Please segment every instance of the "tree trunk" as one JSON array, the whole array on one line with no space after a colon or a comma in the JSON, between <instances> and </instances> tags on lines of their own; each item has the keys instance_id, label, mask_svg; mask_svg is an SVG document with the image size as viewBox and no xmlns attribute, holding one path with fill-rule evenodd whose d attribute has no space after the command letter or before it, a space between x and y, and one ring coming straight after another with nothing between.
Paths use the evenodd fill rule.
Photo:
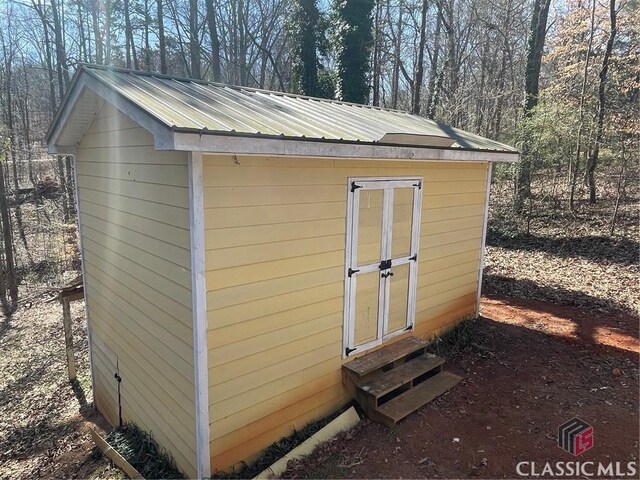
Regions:
<instances>
[{"instance_id":1,"label":"tree trunk","mask_svg":"<svg viewBox=\"0 0 640 480\"><path fill-rule=\"evenodd\" d=\"M198 4L197 0L189 0L189 41L190 63L190 73L192 78L197 79L201 79L201 66L198 21Z\"/></svg>"},{"instance_id":2,"label":"tree trunk","mask_svg":"<svg viewBox=\"0 0 640 480\"><path fill-rule=\"evenodd\" d=\"M439 2L436 5L437 11L436 27L434 37L434 48L432 57L430 60L430 67L428 85L428 97L426 107L426 113L428 118L432 119L435 117L435 113L437 101L437 93L436 89L438 85L438 65L440 48L441 28L441 10Z\"/></svg>"},{"instance_id":3,"label":"tree trunk","mask_svg":"<svg viewBox=\"0 0 640 480\"><path fill-rule=\"evenodd\" d=\"M215 11L213 0L205 0L207 12L207 20L210 36L212 53L211 55L213 82L221 82L222 78L221 75L220 52L220 43L218 35Z\"/></svg>"},{"instance_id":4,"label":"tree trunk","mask_svg":"<svg viewBox=\"0 0 640 480\"><path fill-rule=\"evenodd\" d=\"M545 40L550 0L534 0L534 7L530 25L525 75L524 120L531 116L539 101L539 80ZM514 209L517 213L522 211L525 199L531 196L531 183L533 164L531 139L525 138L523 142L521 160L518 167L516 183L516 195L514 201Z\"/></svg>"},{"instance_id":5,"label":"tree trunk","mask_svg":"<svg viewBox=\"0 0 640 480\"><path fill-rule=\"evenodd\" d=\"M156 0L157 10L158 32L159 47L160 65L160 71L163 75L167 73L166 53L166 42L164 32L164 21L163 4L163 0Z\"/></svg>"},{"instance_id":6,"label":"tree trunk","mask_svg":"<svg viewBox=\"0 0 640 480\"><path fill-rule=\"evenodd\" d=\"M570 165L570 196L569 201L570 207L573 211L575 199L575 192L580 169L580 165L582 144L582 137L584 126L584 107L587 83L588 83L588 71L590 62L595 26L595 20L596 0L593 0L592 4L591 15L590 30L585 62L583 73L582 85L579 102L578 127L576 146L576 150L574 162L572 170Z\"/></svg>"},{"instance_id":7,"label":"tree trunk","mask_svg":"<svg viewBox=\"0 0 640 480\"><path fill-rule=\"evenodd\" d=\"M600 146L602 141L604 126L604 120L606 104L606 85L610 60L617 31L617 13L615 7L615 0L610 0L609 6L610 22L610 31L603 59L602 66L599 76L598 108L595 143L591 151L586 167L586 171L589 189L589 200L590 204L596 204L596 186L594 173L597 166Z\"/></svg>"},{"instance_id":8,"label":"tree trunk","mask_svg":"<svg viewBox=\"0 0 640 480\"><path fill-rule=\"evenodd\" d=\"M397 28L394 37L393 74L391 88L391 108L396 109L398 105L401 61L401 48L403 25L403 2L401 0L398 5L399 10L398 17Z\"/></svg>"},{"instance_id":9,"label":"tree trunk","mask_svg":"<svg viewBox=\"0 0 640 480\"><path fill-rule=\"evenodd\" d=\"M17 279L14 256L12 232L9 210L7 203L6 186L3 162L0 162L0 218L1 222L4 247L5 259L4 271L6 287L13 305L17 304L18 298L18 286ZM9 307L10 310L14 307Z\"/></svg>"},{"instance_id":10,"label":"tree trunk","mask_svg":"<svg viewBox=\"0 0 640 480\"><path fill-rule=\"evenodd\" d=\"M421 18L420 37L419 42L417 64L414 79L414 89L412 99L412 113L419 114L421 107L421 95L424 72L424 55L426 40L426 21L428 6L428 0L423 0L421 12Z\"/></svg>"},{"instance_id":11,"label":"tree trunk","mask_svg":"<svg viewBox=\"0 0 640 480\"><path fill-rule=\"evenodd\" d=\"M375 33L373 58L372 79L373 83L372 88L372 104L375 106L380 106L381 74L381 47L383 31L382 30L382 0L376 0L375 22L374 31Z\"/></svg>"}]
</instances>

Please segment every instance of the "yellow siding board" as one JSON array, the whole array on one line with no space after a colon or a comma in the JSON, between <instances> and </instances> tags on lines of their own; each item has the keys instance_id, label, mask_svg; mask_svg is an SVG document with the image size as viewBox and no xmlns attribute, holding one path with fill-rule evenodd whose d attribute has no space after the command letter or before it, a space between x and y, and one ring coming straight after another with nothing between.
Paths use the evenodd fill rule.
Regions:
<instances>
[{"instance_id":1,"label":"yellow siding board","mask_svg":"<svg viewBox=\"0 0 640 480\"><path fill-rule=\"evenodd\" d=\"M206 256L206 267L208 272L210 271L260 263L324 253L344 249L344 235L330 235L311 238L305 238L279 242L262 244L259 249L252 245L225 248L217 250Z\"/></svg>"},{"instance_id":2,"label":"yellow siding board","mask_svg":"<svg viewBox=\"0 0 640 480\"><path fill-rule=\"evenodd\" d=\"M166 224L157 222L125 212L110 209L107 207L86 201L81 201L80 206L81 216L88 215L98 218L108 223L117 225L170 244L183 248L190 243L189 230L179 228Z\"/></svg>"},{"instance_id":3,"label":"yellow siding board","mask_svg":"<svg viewBox=\"0 0 640 480\"><path fill-rule=\"evenodd\" d=\"M452 205L457 205L461 206L468 205L484 205L485 197L484 192L477 193L469 193L449 195L443 195L425 196L423 200L423 209L428 210L442 208Z\"/></svg>"},{"instance_id":4,"label":"yellow siding board","mask_svg":"<svg viewBox=\"0 0 640 480\"><path fill-rule=\"evenodd\" d=\"M278 364L288 359L325 346L334 345L337 351L341 351L341 339L336 338L337 329L328 331L309 336L287 344L283 347L274 348L254 354L250 354L234 362L227 363L223 368L209 367L209 374L212 384L228 381L229 379L245 375L255 370L258 361L261 368L265 368L269 366ZM215 401L214 398L209 401Z\"/></svg>"},{"instance_id":5,"label":"yellow siding board","mask_svg":"<svg viewBox=\"0 0 640 480\"><path fill-rule=\"evenodd\" d=\"M292 388L287 388L290 384L286 385L284 390L270 389L269 385L265 386L268 397L258 397L257 391L252 402L250 395L241 395L240 399L244 407L236 418L241 421L240 425L244 426L250 422L254 422L288 405L331 387L341 384L342 376L340 370L307 382L302 382L302 375L299 375L301 381ZM214 426L212 434L212 439L218 438L234 430L237 426L231 417L223 414L225 409L236 412L240 411L229 400L211 405L210 418ZM264 398L261 402L256 403L254 398Z\"/></svg>"},{"instance_id":6,"label":"yellow siding board","mask_svg":"<svg viewBox=\"0 0 640 480\"><path fill-rule=\"evenodd\" d=\"M152 184L113 179L106 179L98 177L86 176L81 176L79 180L85 190L110 193L114 192L121 196L136 199L187 209L189 208L188 189L184 187L172 187L166 186L161 190L157 188Z\"/></svg>"},{"instance_id":7,"label":"yellow siding board","mask_svg":"<svg viewBox=\"0 0 640 480\"><path fill-rule=\"evenodd\" d=\"M422 223L421 228L421 233L422 237L463 230L473 227L482 227L483 223L482 216L473 216L469 217L456 219L449 219L442 221L434 221Z\"/></svg>"},{"instance_id":8,"label":"yellow siding board","mask_svg":"<svg viewBox=\"0 0 640 480\"><path fill-rule=\"evenodd\" d=\"M139 125L128 117L120 115L111 115L109 116L99 117L95 119L88 130L89 133L109 132L135 128L139 128Z\"/></svg>"},{"instance_id":9,"label":"yellow siding board","mask_svg":"<svg viewBox=\"0 0 640 480\"><path fill-rule=\"evenodd\" d=\"M464 275L473 274L477 276L478 264L478 259L463 263L457 263L450 267L435 271L425 268L425 273L421 274L419 270L418 286L433 285L441 283L445 283L451 279L458 278Z\"/></svg>"},{"instance_id":10,"label":"yellow siding board","mask_svg":"<svg viewBox=\"0 0 640 480\"><path fill-rule=\"evenodd\" d=\"M343 219L347 201L326 202L315 204L274 205L241 207L205 208L205 224L207 228L216 229L283 223L283 218L290 222L302 222L316 220Z\"/></svg>"},{"instance_id":11,"label":"yellow siding board","mask_svg":"<svg viewBox=\"0 0 640 480\"><path fill-rule=\"evenodd\" d=\"M187 383L191 380L190 376L193 366L193 358L189 354L191 347L186 342L176 341L171 337L171 332L161 328L154 328L153 320L148 318L144 314L127 303L123 302L119 305L115 305L99 292L91 289L95 298L97 312L101 312L100 317L109 318L109 322L115 322L112 327L119 328L121 333L126 330L146 343L152 351L162 352L163 363L184 377ZM109 295L109 291L105 288L102 293ZM96 278L88 274L87 277Z\"/></svg>"},{"instance_id":12,"label":"yellow siding board","mask_svg":"<svg viewBox=\"0 0 640 480\"><path fill-rule=\"evenodd\" d=\"M191 281L190 272L186 269L164 258L152 254L144 250L130 244L122 241L117 237L94 229L86 225L83 227L83 234L95 244L102 246L104 248L115 252L131 261L140 265L144 265L153 272L189 290Z\"/></svg>"},{"instance_id":13,"label":"yellow siding board","mask_svg":"<svg viewBox=\"0 0 640 480\"><path fill-rule=\"evenodd\" d=\"M174 226L185 229L189 229L189 218L188 209L130 197L124 196L117 194L88 189L83 187L79 189L80 200L102 205L108 205L110 209L125 212L157 222Z\"/></svg>"},{"instance_id":14,"label":"yellow siding board","mask_svg":"<svg viewBox=\"0 0 640 480\"><path fill-rule=\"evenodd\" d=\"M322 168L308 167L304 169L304 175L300 175L300 168L282 167L251 167L233 165L235 166L204 166L205 187L244 187L267 186L316 185L338 185L344 189L346 185L345 178L350 177L369 177L384 176L386 169L378 167L370 168L362 167L340 168ZM462 171L455 169L455 181L451 180L452 175L449 170L431 171L424 176L425 184L425 195L437 194L436 192L448 193L445 187L455 188L454 193L463 193L467 191L484 191L485 175L483 170L466 169ZM393 175L419 175L415 169L409 168L401 172L400 169L393 169ZM476 186L465 186L466 182L475 182ZM440 187L440 183L445 185Z\"/></svg>"},{"instance_id":15,"label":"yellow siding board","mask_svg":"<svg viewBox=\"0 0 640 480\"><path fill-rule=\"evenodd\" d=\"M459 253L453 255L419 262L419 272L426 272L432 274L432 275L441 270L446 270L455 269L460 265L475 261L478 262L480 257L480 253L479 249L474 249L465 252Z\"/></svg>"},{"instance_id":16,"label":"yellow siding board","mask_svg":"<svg viewBox=\"0 0 640 480\"><path fill-rule=\"evenodd\" d=\"M164 241L118 224L113 223L91 215L81 210L81 216L83 225L95 231L101 232L114 238L118 238L125 243L132 245L144 245L147 252L158 257L166 257L182 268L186 269L190 269L190 251L183 247L168 243Z\"/></svg>"},{"instance_id":17,"label":"yellow siding board","mask_svg":"<svg viewBox=\"0 0 640 480\"><path fill-rule=\"evenodd\" d=\"M482 217L484 210L484 203L480 204L443 207L442 208L427 210L423 210L422 215L422 223L423 225L428 223L445 221L453 219L476 217L478 216Z\"/></svg>"},{"instance_id":18,"label":"yellow siding board","mask_svg":"<svg viewBox=\"0 0 640 480\"><path fill-rule=\"evenodd\" d=\"M249 338L262 335L307 321L314 318L321 317L334 313L342 314L343 302L342 295L333 298L310 304L254 319L244 320L222 327L211 329L208 338L208 348L213 349Z\"/></svg>"},{"instance_id":19,"label":"yellow siding board","mask_svg":"<svg viewBox=\"0 0 640 480\"><path fill-rule=\"evenodd\" d=\"M329 267L343 266L344 262L344 250L337 251L271 261L242 266L211 270L207 272L207 289L215 290L282 277L289 277L296 274L300 274L310 271L314 271Z\"/></svg>"},{"instance_id":20,"label":"yellow siding board","mask_svg":"<svg viewBox=\"0 0 640 480\"><path fill-rule=\"evenodd\" d=\"M290 372L293 373L303 371L303 378L309 378L306 369L316 366L319 362L323 364L322 359L338 356L337 360L340 364L340 349L335 343L305 352L300 355L288 358L279 363L262 368L258 368L244 375L231 378L226 381L217 383L217 379L212 379L209 391L210 398L218 402L231 398L235 396L249 391L257 387L271 382L282 377Z\"/></svg>"},{"instance_id":21,"label":"yellow siding board","mask_svg":"<svg viewBox=\"0 0 640 480\"><path fill-rule=\"evenodd\" d=\"M82 147L86 149L99 148L110 148L115 145L119 144L123 144L131 146L148 146L153 145L153 140L149 132L140 127L135 128L127 128L113 131L97 132L87 132L82 140Z\"/></svg>"},{"instance_id":22,"label":"yellow siding board","mask_svg":"<svg viewBox=\"0 0 640 480\"><path fill-rule=\"evenodd\" d=\"M341 266L332 268L296 274L289 277L279 278L258 282L254 284L236 286L229 288L207 292L207 303L218 308L234 305L245 302L262 299L276 295L282 295L287 293L336 282L343 282L342 275L344 270Z\"/></svg>"},{"instance_id":23,"label":"yellow siding board","mask_svg":"<svg viewBox=\"0 0 640 480\"><path fill-rule=\"evenodd\" d=\"M159 378L161 374L158 362L154 362L158 356L153 354L153 351L146 348L134 339L125 340L120 338L118 333L107 324L103 322L100 326L96 326L95 331L104 337L105 341L118 341L126 348L119 348L117 353L121 375L127 382L143 384L151 393L150 397L158 402L149 408L162 409L164 414L175 411L176 420L182 420L182 424L189 426L193 402L193 397L189 398L184 391L176 389L174 382L157 382L151 380L152 376ZM99 316L95 317L100 320L108 320ZM143 398L148 396L144 394Z\"/></svg>"},{"instance_id":24,"label":"yellow siding board","mask_svg":"<svg viewBox=\"0 0 640 480\"><path fill-rule=\"evenodd\" d=\"M79 146L76 157L83 250L87 303L92 329L92 346L95 352L93 368L97 382L96 404L114 420L115 404L109 393L113 386L114 366L102 350L108 346L117 360L121 378L122 411L125 420L134 421L173 455L179 467L191 477L195 477L195 407L190 267L189 200L186 152L154 152L152 136L107 104L98 114Z\"/></svg>"},{"instance_id":25,"label":"yellow siding board","mask_svg":"<svg viewBox=\"0 0 640 480\"><path fill-rule=\"evenodd\" d=\"M97 177L103 177L134 182L150 183L158 185L165 185L181 187L186 187L187 165L146 164L140 163L108 163L87 161L78 163L78 174ZM87 157L91 157L91 152L87 152Z\"/></svg>"},{"instance_id":26,"label":"yellow siding board","mask_svg":"<svg viewBox=\"0 0 640 480\"><path fill-rule=\"evenodd\" d=\"M87 242L83 245L83 249L99 258L103 263L102 268L105 273L110 274L113 278L117 278L117 274L116 269L128 275L142 284L157 291L160 296L164 296L168 299L168 303L177 302L187 309L191 307L190 296L190 291L172 281L154 273L153 271L143 266L130 261L126 258L112 251L100 246L87 237ZM185 315L181 315L180 320L187 321L189 317ZM172 291L172 297L164 295L167 290ZM100 257L97 252L100 252Z\"/></svg>"},{"instance_id":27,"label":"yellow siding board","mask_svg":"<svg viewBox=\"0 0 640 480\"><path fill-rule=\"evenodd\" d=\"M290 311L328 299L342 298L344 289L343 281L313 287L276 296L267 297L259 300L247 302L221 308L215 302L215 295L211 294L207 295L208 315L208 324L210 329L239 324L246 321L286 311Z\"/></svg>"},{"instance_id":28,"label":"yellow siding board","mask_svg":"<svg viewBox=\"0 0 640 480\"><path fill-rule=\"evenodd\" d=\"M93 172L110 172L109 168L96 171L92 165L97 164L121 164L126 165L131 163L146 165L167 165L180 166L184 167L185 161L174 152L170 151L151 151L151 146L138 145L132 146L126 145L110 148L83 148L82 145L78 148L78 155L89 158L88 168ZM106 175L92 175L99 178L103 178L108 181L118 180L116 178ZM163 188L172 186L163 183ZM187 187L186 181L181 187Z\"/></svg>"},{"instance_id":29,"label":"yellow siding board","mask_svg":"<svg viewBox=\"0 0 640 480\"><path fill-rule=\"evenodd\" d=\"M292 325L287 325L280 329L269 332L259 336L252 337L236 342L208 349L210 353L209 362L209 366L212 367L234 361L245 356L245 352L253 352L257 353L279 346L283 346L289 343L304 337L329 330L337 326L341 326L342 316L340 312L321 317L310 319L303 323ZM215 330L210 336L215 337Z\"/></svg>"},{"instance_id":30,"label":"yellow siding board","mask_svg":"<svg viewBox=\"0 0 640 480\"><path fill-rule=\"evenodd\" d=\"M296 412L286 412L281 417L289 416L288 420L270 429L265 430L261 423L252 424L253 432L261 429L264 433L239 443L235 443L236 447L225 451L213 457L212 462L213 470L219 469L223 471L232 467L243 460L250 459L257 455L253 452L258 452L281 438L290 435L295 429L299 430L308 424L319 418L325 417L347 402L346 395L342 392L338 393L334 390L329 390L330 395L325 395L325 392L317 392L316 398L328 398L328 401L291 419L291 416L302 411L302 404ZM225 443L221 441L216 443L212 450L219 452L224 448ZM251 431L242 431L241 435L250 435Z\"/></svg>"}]
</instances>

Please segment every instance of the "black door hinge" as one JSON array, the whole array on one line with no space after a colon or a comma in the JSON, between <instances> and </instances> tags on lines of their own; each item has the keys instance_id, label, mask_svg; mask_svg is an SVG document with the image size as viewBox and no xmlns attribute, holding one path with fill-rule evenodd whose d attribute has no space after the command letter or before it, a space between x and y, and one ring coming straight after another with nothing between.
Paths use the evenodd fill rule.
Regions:
<instances>
[{"instance_id":1,"label":"black door hinge","mask_svg":"<svg viewBox=\"0 0 640 480\"><path fill-rule=\"evenodd\" d=\"M389 258L388 260L384 260L380 263L379 268L381 270L386 270L391 268L392 266L392 262Z\"/></svg>"},{"instance_id":2,"label":"black door hinge","mask_svg":"<svg viewBox=\"0 0 640 480\"><path fill-rule=\"evenodd\" d=\"M119 374L119 373L116 372L114 375L114 378L118 381L116 382L121 383L121 379L122 380Z\"/></svg>"},{"instance_id":3,"label":"black door hinge","mask_svg":"<svg viewBox=\"0 0 640 480\"><path fill-rule=\"evenodd\" d=\"M357 185L356 182L352 182L351 185L351 192L355 192L356 189L362 188L362 185Z\"/></svg>"},{"instance_id":4,"label":"black door hinge","mask_svg":"<svg viewBox=\"0 0 640 480\"><path fill-rule=\"evenodd\" d=\"M415 254L411 257L410 256L409 260L416 261L417 261L417 253Z\"/></svg>"},{"instance_id":5,"label":"black door hinge","mask_svg":"<svg viewBox=\"0 0 640 480\"><path fill-rule=\"evenodd\" d=\"M355 273L359 272L361 270L355 270L351 268L349 268L348 271L348 277L350 277Z\"/></svg>"},{"instance_id":6,"label":"black door hinge","mask_svg":"<svg viewBox=\"0 0 640 480\"><path fill-rule=\"evenodd\" d=\"M420 181L416 184L413 184L414 187L418 187L418 189L421 189L422 187L422 181Z\"/></svg>"},{"instance_id":7,"label":"black door hinge","mask_svg":"<svg viewBox=\"0 0 640 480\"><path fill-rule=\"evenodd\" d=\"M356 348L348 348L348 346L345 350L345 356L349 356L350 353L356 350Z\"/></svg>"},{"instance_id":8,"label":"black door hinge","mask_svg":"<svg viewBox=\"0 0 640 480\"><path fill-rule=\"evenodd\" d=\"M407 331L413 330L413 324L410 325L403 330Z\"/></svg>"}]
</instances>

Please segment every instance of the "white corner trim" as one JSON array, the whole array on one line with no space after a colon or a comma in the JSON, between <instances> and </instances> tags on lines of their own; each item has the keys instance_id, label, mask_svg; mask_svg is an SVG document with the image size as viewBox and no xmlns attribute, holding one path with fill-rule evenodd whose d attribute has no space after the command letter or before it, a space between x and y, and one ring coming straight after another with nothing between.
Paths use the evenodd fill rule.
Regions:
<instances>
[{"instance_id":1,"label":"white corner trim","mask_svg":"<svg viewBox=\"0 0 640 480\"><path fill-rule=\"evenodd\" d=\"M489 161L487 169L487 174L484 211L480 259L479 263L477 291L476 310L476 319L480 314L480 308L481 292L486 246L486 240L488 220L489 207L492 172L492 168L493 164Z\"/></svg>"},{"instance_id":2,"label":"white corner trim","mask_svg":"<svg viewBox=\"0 0 640 480\"><path fill-rule=\"evenodd\" d=\"M202 153L190 152L188 158L191 256L193 336L194 366L196 447L197 474L199 479L210 477L211 472L209 442L209 434L208 363L206 291L205 247L204 224L204 199Z\"/></svg>"},{"instance_id":3,"label":"white corner trim","mask_svg":"<svg viewBox=\"0 0 640 480\"><path fill-rule=\"evenodd\" d=\"M87 338L89 357L89 364L91 375L92 393L93 397L94 409L96 408L95 399L95 391L96 393L95 382L93 352L92 340L93 334L92 327L87 299L87 280L85 268L85 257L83 245L82 225L80 215L79 187L78 182L77 166L78 160L76 155L73 155L74 188L78 235L79 249L80 247L81 267L85 308L85 320L87 327Z\"/></svg>"}]
</instances>

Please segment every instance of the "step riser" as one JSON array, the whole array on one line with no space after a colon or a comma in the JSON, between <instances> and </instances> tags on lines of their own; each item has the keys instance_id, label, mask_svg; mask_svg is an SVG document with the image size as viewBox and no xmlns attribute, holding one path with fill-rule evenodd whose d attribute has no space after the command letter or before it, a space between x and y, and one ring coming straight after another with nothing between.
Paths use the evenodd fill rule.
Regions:
<instances>
[{"instance_id":1,"label":"step riser","mask_svg":"<svg viewBox=\"0 0 640 480\"><path fill-rule=\"evenodd\" d=\"M381 396L372 395L369 391L362 389L361 386L357 386L356 391L356 399L358 403L364 406L364 404L373 408L379 407L400 394L418 385L441 372L442 370L442 363L429 370L424 372L413 378L409 379L395 388L387 392Z\"/></svg>"}]
</instances>

